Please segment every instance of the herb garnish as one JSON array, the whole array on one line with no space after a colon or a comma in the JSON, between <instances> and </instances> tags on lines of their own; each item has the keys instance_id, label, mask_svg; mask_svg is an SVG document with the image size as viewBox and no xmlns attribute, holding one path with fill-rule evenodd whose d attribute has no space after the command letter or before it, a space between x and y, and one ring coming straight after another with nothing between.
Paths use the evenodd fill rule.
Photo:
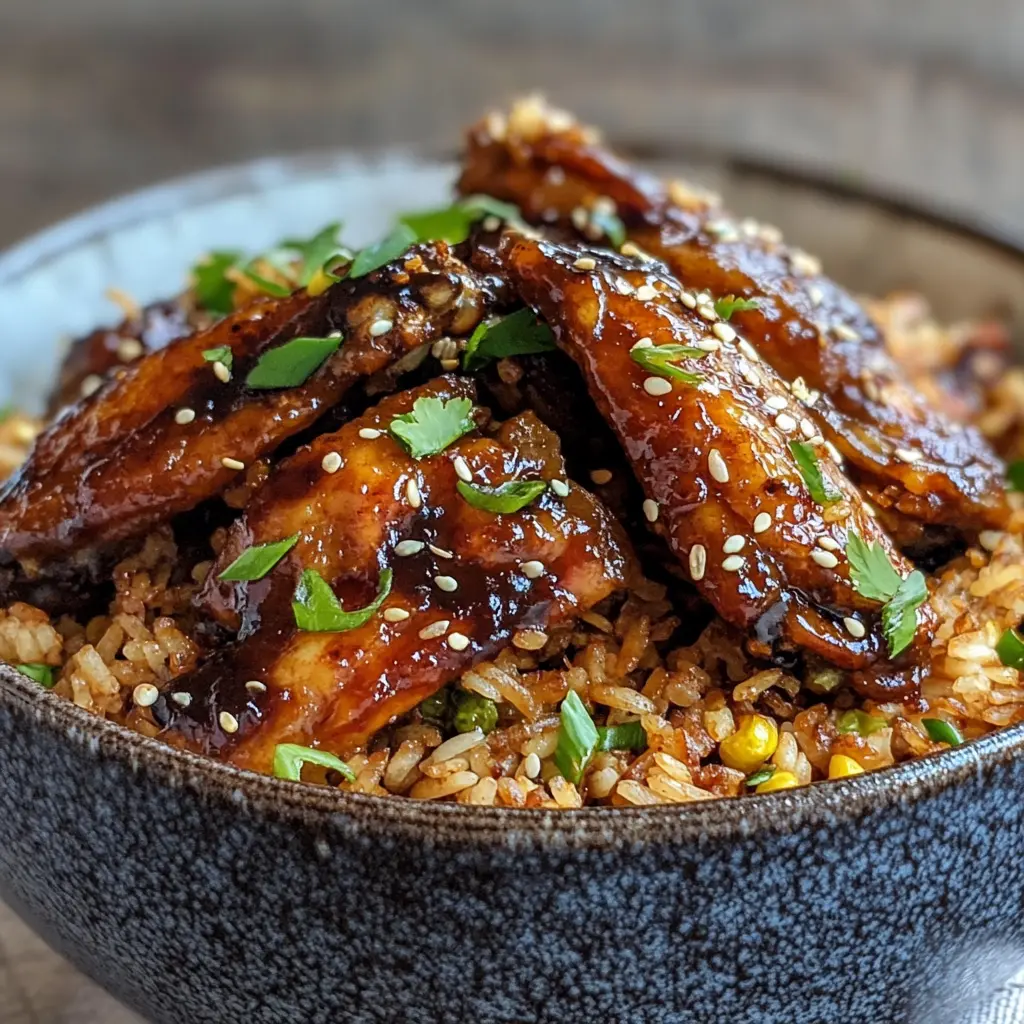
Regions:
<instances>
[{"instance_id":1,"label":"herb garnish","mask_svg":"<svg viewBox=\"0 0 1024 1024\"><path fill-rule=\"evenodd\" d=\"M261 579L275 567L297 542L300 535L298 532L279 541L252 546L245 550L218 575L218 580L233 581L252 581Z\"/></svg>"},{"instance_id":2,"label":"herb garnish","mask_svg":"<svg viewBox=\"0 0 1024 1024\"><path fill-rule=\"evenodd\" d=\"M329 585L316 570L308 569L303 571L296 589L292 606L296 624L300 630L312 632L342 632L357 628L370 620L379 609L391 591L392 572L389 568L381 571L377 595L371 603L363 608L347 612Z\"/></svg>"},{"instance_id":3,"label":"herb garnish","mask_svg":"<svg viewBox=\"0 0 1024 1024\"><path fill-rule=\"evenodd\" d=\"M1024 641L1017 629L1011 628L1006 629L995 646L995 650L1001 661L1005 666L1024 671Z\"/></svg>"},{"instance_id":4,"label":"herb garnish","mask_svg":"<svg viewBox=\"0 0 1024 1024\"><path fill-rule=\"evenodd\" d=\"M842 734L856 734L862 737L867 737L888 727L888 721L884 718L866 713L857 709L852 709L840 713L836 719L836 727L838 732Z\"/></svg>"},{"instance_id":5,"label":"herb garnish","mask_svg":"<svg viewBox=\"0 0 1024 1024\"><path fill-rule=\"evenodd\" d=\"M338 772L350 782L355 782L356 774L349 766L335 755L323 750L292 744L278 744L275 748L273 764L273 773L276 777L292 781L300 781L302 766L307 763L318 765Z\"/></svg>"},{"instance_id":6,"label":"herb garnish","mask_svg":"<svg viewBox=\"0 0 1024 1024\"><path fill-rule=\"evenodd\" d=\"M472 506L492 513L515 513L535 500L547 487L546 481L540 480L521 481L517 480L504 483L493 489L487 489L459 480L457 486L458 493Z\"/></svg>"},{"instance_id":7,"label":"herb garnish","mask_svg":"<svg viewBox=\"0 0 1024 1024\"><path fill-rule=\"evenodd\" d=\"M477 370L490 361L516 355L534 354L554 350L556 347L552 330L527 307L495 321L485 322L478 325L468 340L463 357L463 368L468 371Z\"/></svg>"},{"instance_id":8,"label":"herb garnish","mask_svg":"<svg viewBox=\"0 0 1024 1024\"><path fill-rule=\"evenodd\" d=\"M930 739L934 742L942 742L954 747L963 744L964 738L955 725L943 719L922 719L921 723L924 727Z\"/></svg>"},{"instance_id":9,"label":"herb garnish","mask_svg":"<svg viewBox=\"0 0 1024 1024\"><path fill-rule=\"evenodd\" d=\"M601 751L624 750L641 751L647 748L647 739L646 734L640 721L632 721L618 725L598 727L598 740L596 750Z\"/></svg>"},{"instance_id":10,"label":"herb garnish","mask_svg":"<svg viewBox=\"0 0 1024 1024\"><path fill-rule=\"evenodd\" d=\"M575 690L569 690L560 707L560 727L557 746L554 758L559 771L568 781L579 784L587 766L597 747L599 739L598 730L579 696Z\"/></svg>"},{"instance_id":11,"label":"herb garnish","mask_svg":"<svg viewBox=\"0 0 1024 1024\"><path fill-rule=\"evenodd\" d=\"M1018 460L1008 464L1006 476L1009 488L1014 491L1024 491L1024 460Z\"/></svg>"},{"instance_id":12,"label":"herb garnish","mask_svg":"<svg viewBox=\"0 0 1024 1024\"><path fill-rule=\"evenodd\" d=\"M264 352L246 378L246 385L252 389L270 389L291 387L303 384L341 345L342 339L339 335L325 338L300 337Z\"/></svg>"},{"instance_id":13,"label":"herb garnish","mask_svg":"<svg viewBox=\"0 0 1024 1024\"><path fill-rule=\"evenodd\" d=\"M734 313L759 309L759 303L756 298L750 299L739 298L731 294L715 300L713 304L715 311L721 320L728 321Z\"/></svg>"},{"instance_id":14,"label":"herb garnish","mask_svg":"<svg viewBox=\"0 0 1024 1024\"><path fill-rule=\"evenodd\" d=\"M208 362L219 362L229 370L232 368L233 358L233 353L230 347L226 346L220 346L213 348L202 351L203 359Z\"/></svg>"},{"instance_id":15,"label":"herb garnish","mask_svg":"<svg viewBox=\"0 0 1024 1024\"><path fill-rule=\"evenodd\" d=\"M472 403L467 397L444 400L434 397L422 397L415 400L411 412L396 416L389 425L389 431L416 460L439 453L459 438L475 429L476 425L471 415Z\"/></svg>"},{"instance_id":16,"label":"herb garnish","mask_svg":"<svg viewBox=\"0 0 1024 1024\"><path fill-rule=\"evenodd\" d=\"M55 685L54 668L50 666L40 663L23 663L15 666L18 671L32 679L47 689L51 688Z\"/></svg>"},{"instance_id":17,"label":"herb garnish","mask_svg":"<svg viewBox=\"0 0 1024 1024\"><path fill-rule=\"evenodd\" d=\"M213 251L192 267L192 289L198 306L212 313L223 315L231 313L234 307L235 282L227 276L227 272L238 263L242 255L239 251Z\"/></svg>"},{"instance_id":18,"label":"herb garnish","mask_svg":"<svg viewBox=\"0 0 1024 1024\"><path fill-rule=\"evenodd\" d=\"M657 346L635 347L630 350L630 355L634 362L647 371L664 377L677 379L689 384L697 384L704 378L701 374L683 370L672 364L677 360L684 358L702 358L708 355L706 351L697 348L675 344L665 344Z\"/></svg>"},{"instance_id":19,"label":"herb garnish","mask_svg":"<svg viewBox=\"0 0 1024 1024\"><path fill-rule=\"evenodd\" d=\"M775 773L777 769L777 765L765 765L748 776L745 781L746 786L752 788L757 786L769 780Z\"/></svg>"},{"instance_id":20,"label":"herb garnish","mask_svg":"<svg viewBox=\"0 0 1024 1024\"><path fill-rule=\"evenodd\" d=\"M348 271L347 278L354 279L365 275L381 267L395 259L403 253L419 239L416 232L406 224L398 224L391 232L378 242L360 251L355 257Z\"/></svg>"},{"instance_id":21,"label":"herb garnish","mask_svg":"<svg viewBox=\"0 0 1024 1024\"><path fill-rule=\"evenodd\" d=\"M618 249L623 245L626 239L626 230L622 219L616 214L601 208L590 210L590 223L604 234L613 248Z\"/></svg>"},{"instance_id":22,"label":"herb garnish","mask_svg":"<svg viewBox=\"0 0 1024 1024\"><path fill-rule=\"evenodd\" d=\"M882 612L883 632L889 647L890 656L894 657L905 649L912 642L917 626L917 610L927 598L928 593L924 575L918 570L913 570L905 579L901 578L878 541L867 544L852 530L848 536L847 552L851 579L857 592L870 600L885 602Z\"/></svg>"},{"instance_id":23,"label":"herb garnish","mask_svg":"<svg viewBox=\"0 0 1024 1024\"><path fill-rule=\"evenodd\" d=\"M831 489L827 483L818 464L818 459L814 446L808 443L794 440L788 443L802 477L814 501L824 506L840 500L841 494Z\"/></svg>"}]
</instances>

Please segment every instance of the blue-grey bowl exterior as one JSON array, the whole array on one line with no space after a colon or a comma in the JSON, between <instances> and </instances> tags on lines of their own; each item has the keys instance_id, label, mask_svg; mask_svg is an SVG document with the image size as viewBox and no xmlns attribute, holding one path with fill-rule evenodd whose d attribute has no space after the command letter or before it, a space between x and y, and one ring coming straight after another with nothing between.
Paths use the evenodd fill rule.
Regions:
<instances>
[{"instance_id":1,"label":"blue-grey bowl exterior","mask_svg":"<svg viewBox=\"0 0 1024 1024\"><path fill-rule=\"evenodd\" d=\"M500 1024L873 1024L892 1021L937 1023L973 989L1020 966L1024 947L1024 727L1015 727L947 752L876 773L784 793L671 807L567 812L515 811L370 798L261 777L189 755L95 717L0 666L0 894L60 952L128 1004L160 1024L270 1024L274 1022ZM6 265L7 277L45 272L23 251ZM60 244L86 244L81 229ZM189 204L187 187L173 202Z\"/></svg>"}]
</instances>

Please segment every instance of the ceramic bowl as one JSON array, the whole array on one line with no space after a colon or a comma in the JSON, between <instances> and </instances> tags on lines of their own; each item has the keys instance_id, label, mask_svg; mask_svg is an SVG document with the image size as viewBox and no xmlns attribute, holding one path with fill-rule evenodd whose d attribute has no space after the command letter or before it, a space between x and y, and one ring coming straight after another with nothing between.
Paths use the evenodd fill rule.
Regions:
<instances>
[{"instance_id":1,"label":"ceramic bowl","mask_svg":"<svg viewBox=\"0 0 1024 1024\"><path fill-rule=\"evenodd\" d=\"M1024 728L1013 728L948 752L864 776L778 794L681 806L569 812L513 811L369 798L257 776L173 750L94 717L7 670L0 670L0 894L61 953L130 1006L160 1024L269 1024L275 1022L474 1024L646 1024L939 1022L1023 964ZM195 256L214 245L258 248L340 217L355 243L372 238L395 212L444 200L453 167L392 153L376 159L323 153L229 169L162 186L97 209L29 240L0 258L0 377L20 401L39 396L58 356L57 339L116 316L101 294L114 283L144 300L174 291ZM878 292L905 285L923 289L946 319L992 313L1024 323L1024 253L900 206L778 173L714 161L697 167L696 176L725 191L731 205L778 225L851 287Z\"/></svg>"}]
</instances>

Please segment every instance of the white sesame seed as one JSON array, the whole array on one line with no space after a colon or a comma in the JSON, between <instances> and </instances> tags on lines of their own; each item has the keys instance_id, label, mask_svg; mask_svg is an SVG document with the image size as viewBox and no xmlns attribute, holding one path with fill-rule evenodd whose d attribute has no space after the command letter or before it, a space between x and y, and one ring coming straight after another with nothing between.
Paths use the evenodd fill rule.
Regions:
<instances>
[{"instance_id":1,"label":"white sesame seed","mask_svg":"<svg viewBox=\"0 0 1024 1024\"><path fill-rule=\"evenodd\" d=\"M407 557L417 554L422 551L425 546L424 541L414 540L401 540L395 547L395 554L400 557Z\"/></svg>"},{"instance_id":2,"label":"white sesame seed","mask_svg":"<svg viewBox=\"0 0 1024 1024\"><path fill-rule=\"evenodd\" d=\"M896 457L905 463L912 464L922 459L923 455L920 451L912 449L898 448L895 451Z\"/></svg>"},{"instance_id":3,"label":"white sesame seed","mask_svg":"<svg viewBox=\"0 0 1024 1024\"><path fill-rule=\"evenodd\" d=\"M644 502L643 506L644 514L644 518L650 523L656 523L658 520L658 513L661 511L657 502L647 498Z\"/></svg>"},{"instance_id":4,"label":"white sesame seed","mask_svg":"<svg viewBox=\"0 0 1024 1024\"><path fill-rule=\"evenodd\" d=\"M568 496L570 489L569 484L565 481L558 479L552 479L549 484L552 491L557 495L561 497L564 497Z\"/></svg>"},{"instance_id":5,"label":"white sesame seed","mask_svg":"<svg viewBox=\"0 0 1024 1024\"><path fill-rule=\"evenodd\" d=\"M778 414L775 419L775 425L784 432L793 432L797 427L797 422L793 417L788 414L783 412Z\"/></svg>"},{"instance_id":6,"label":"white sesame seed","mask_svg":"<svg viewBox=\"0 0 1024 1024\"><path fill-rule=\"evenodd\" d=\"M539 577L544 573L545 569L543 562L536 560L530 560L521 564L520 569L524 575L529 579L534 579Z\"/></svg>"},{"instance_id":7,"label":"white sesame seed","mask_svg":"<svg viewBox=\"0 0 1024 1024\"><path fill-rule=\"evenodd\" d=\"M811 285L808 290L808 295L813 306L820 306L824 299L824 291L819 285Z\"/></svg>"},{"instance_id":8,"label":"white sesame seed","mask_svg":"<svg viewBox=\"0 0 1024 1024\"><path fill-rule=\"evenodd\" d=\"M590 478L594 484L601 485L609 483L613 476L612 472L607 469L598 469L591 471Z\"/></svg>"},{"instance_id":9,"label":"white sesame seed","mask_svg":"<svg viewBox=\"0 0 1024 1024\"><path fill-rule=\"evenodd\" d=\"M336 329L328 332L327 337L330 338L340 338L343 336L343 332L339 329Z\"/></svg>"},{"instance_id":10,"label":"white sesame seed","mask_svg":"<svg viewBox=\"0 0 1024 1024\"><path fill-rule=\"evenodd\" d=\"M790 389L795 398L801 401L806 401L808 397L809 393L804 377L798 376L792 382Z\"/></svg>"},{"instance_id":11,"label":"white sesame seed","mask_svg":"<svg viewBox=\"0 0 1024 1024\"><path fill-rule=\"evenodd\" d=\"M717 314L713 306L709 304L702 304L697 307L697 313L703 318L710 321L717 320Z\"/></svg>"},{"instance_id":12,"label":"white sesame seed","mask_svg":"<svg viewBox=\"0 0 1024 1024\"><path fill-rule=\"evenodd\" d=\"M473 478L472 472L469 467L464 457L460 455L456 455L452 461L455 472L458 477L465 482L471 482Z\"/></svg>"},{"instance_id":13,"label":"white sesame seed","mask_svg":"<svg viewBox=\"0 0 1024 1024\"><path fill-rule=\"evenodd\" d=\"M743 549L746 542L744 536L735 533L727 538L723 545L723 552L726 554L733 554L737 553Z\"/></svg>"},{"instance_id":14,"label":"white sesame seed","mask_svg":"<svg viewBox=\"0 0 1024 1024\"><path fill-rule=\"evenodd\" d=\"M82 379L80 386L80 392L83 397L88 397L97 391L103 385L103 378L99 375L95 374L91 374Z\"/></svg>"},{"instance_id":15,"label":"white sesame seed","mask_svg":"<svg viewBox=\"0 0 1024 1024\"><path fill-rule=\"evenodd\" d=\"M143 354L144 348L142 344L139 340L132 338L121 339L117 347L117 353L119 360L126 363L135 360Z\"/></svg>"},{"instance_id":16,"label":"white sesame seed","mask_svg":"<svg viewBox=\"0 0 1024 1024\"><path fill-rule=\"evenodd\" d=\"M708 460L709 470L713 479L720 483L726 483L729 479L729 474L727 465L718 448L712 448L709 453Z\"/></svg>"},{"instance_id":17,"label":"white sesame seed","mask_svg":"<svg viewBox=\"0 0 1024 1024\"><path fill-rule=\"evenodd\" d=\"M809 407L814 405L820 397L820 392L816 390L810 390L804 400Z\"/></svg>"},{"instance_id":18,"label":"white sesame seed","mask_svg":"<svg viewBox=\"0 0 1024 1024\"><path fill-rule=\"evenodd\" d=\"M759 238L770 245L781 243L783 238L782 232L777 226L766 224L761 224L758 234Z\"/></svg>"},{"instance_id":19,"label":"white sesame seed","mask_svg":"<svg viewBox=\"0 0 1024 1024\"><path fill-rule=\"evenodd\" d=\"M343 463L341 455L336 451L330 451L324 455L321 464L323 470L330 474L336 473L341 467Z\"/></svg>"},{"instance_id":20,"label":"white sesame seed","mask_svg":"<svg viewBox=\"0 0 1024 1024\"><path fill-rule=\"evenodd\" d=\"M741 555L733 554L725 558L722 563L722 570L728 572L737 572L745 565L745 560Z\"/></svg>"},{"instance_id":21,"label":"white sesame seed","mask_svg":"<svg viewBox=\"0 0 1024 1024\"><path fill-rule=\"evenodd\" d=\"M231 373L227 366L219 360L212 363L212 370L217 379L223 383L228 383L231 379Z\"/></svg>"},{"instance_id":22,"label":"white sesame seed","mask_svg":"<svg viewBox=\"0 0 1024 1024\"><path fill-rule=\"evenodd\" d=\"M816 542L818 546L827 551L835 552L841 550L841 545L828 535L818 536Z\"/></svg>"},{"instance_id":23,"label":"white sesame seed","mask_svg":"<svg viewBox=\"0 0 1024 1024\"><path fill-rule=\"evenodd\" d=\"M802 434L808 439L815 437L817 434L817 429L813 423L807 418L802 418L799 425Z\"/></svg>"},{"instance_id":24,"label":"white sesame seed","mask_svg":"<svg viewBox=\"0 0 1024 1024\"><path fill-rule=\"evenodd\" d=\"M361 428L358 432L358 436L363 439L370 440L376 439L380 437L382 432L381 430L373 428Z\"/></svg>"},{"instance_id":25,"label":"white sesame seed","mask_svg":"<svg viewBox=\"0 0 1024 1024\"><path fill-rule=\"evenodd\" d=\"M704 577L706 565L706 550L704 546L700 544L696 544L689 550L688 561L691 577L695 581L699 581Z\"/></svg>"},{"instance_id":26,"label":"white sesame seed","mask_svg":"<svg viewBox=\"0 0 1024 1024\"><path fill-rule=\"evenodd\" d=\"M574 261L573 266L577 269L587 271L594 270L596 266L596 261L590 257L580 257Z\"/></svg>"},{"instance_id":27,"label":"white sesame seed","mask_svg":"<svg viewBox=\"0 0 1024 1024\"><path fill-rule=\"evenodd\" d=\"M447 632L450 625L450 620L441 620L436 620L436 621L421 629L418 634L419 638L425 640L434 639L444 635Z\"/></svg>"},{"instance_id":28,"label":"white sesame seed","mask_svg":"<svg viewBox=\"0 0 1024 1024\"><path fill-rule=\"evenodd\" d=\"M842 455L831 441L825 441L824 446L832 459L835 462L839 465L842 465L843 459Z\"/></svg>"},{"instance_id":29,"label":"white sesame seed","mask_svg":"<svg viewBox=\"0 0 1024 1024\"><path fill-rule=\"evenodd\" d=\"M189 692L179 691L171 694L171 700L180 706L186 708L190 706L192 702L192 696Z\"/></svg>"},{"instance_id":30,"label":"white sesame seed","mask_svg":"<svg viewBox=\"0 0 1024 1024\"><path fill-rule=\"evenodd\" d=\"M813 445L824 444L824 437L820 434L816 433L808 437L808 443Z\"/></svg>"},{"instance_id":31,"label":"white sesame seed","mask_svg":"<svg viewBox=\"0 0 1024 1024\"><path fill-rule=\"evenodd\" d=\"M624 278L619 278L615 280L614 285L615 289L622 295L627 296L632 295L634 291L632 284Z\"/></svg>"},{"instance_id":32,"label":"white sesame seed","mask_svg":"<svg viewBox=\"0 0 1024 1024\"><path fill-rule=\"evenodd\" d=\"M733 327L724 322L718 322L713 325L712 329L715 335L724 343L730 343L736 339L737 333Z\"/></svg>"},{"instance_id":33,"label":"white sesame seed","mask_svg":"<svg viewBox=\"0 0 1024 1024\"><path fill-rule=\"evenodd\" d=\"M574 227L578 230L583 230L587 225L589 221L589 213L583 206L577 206L571 211L570 219Z\"/></svg>"},{"instance_id":34,"label":"white sesame seed","mask_svg":"<svg viewBox=\"0 0 1024 1024\"><path fill-rule=\"evenodd\" d=\"M450 648L456 651L463 651L470 646L470 638L459 632L453 632L447 637L447 642Z\"/></svg>"},{"instance_id":35,"label":"white sesame seed","mask_svg":"<svg viewBox=\"0 0 1024 1024\"><path fill-rule=\"evenodd\" d=\"M790 259L792 268L794 272L802 276L815 276L821 273L822 267L820 260L813 256L799 249L794 249L791 253Z\"/></svg>"},{"instance_id":36,"label":"white sesame seed","mask_svg":"<svg viewBox=\"0 0 1024 1024\"><path fill-rule=\"evenodd\" d=\"M415 509L421 508L422 502L422 498L416 479L410 478L407 483L406 488L406 494L407 500L411 507Z\"/></svg>"},{"instance_id":37,"label":"white sesame seed","mask_svg":"<svg viewBox=\"0 0 1024 1024\"><path fill-rule=\"evenodd\" d=\"M222 457L221 462L222 466L227 469L237 471L245 470L245 464L239 460L232 457Z\"/></svg>"},{"instance_id":38,"label":"white sesame seed","mask_svg":"<svg viewBox=\"0 0 1024 1024\"><path fill-rule=\"evenodd\" d=\"M861 340L859 333L854 330L845 323L840 322L832 325L832 330L839 338L853 342Z\"/></svg>"},{"instance_id":39,"label":"white sesame seed","mask_svg":"<svg viewBox=\"0 0 1024 1024\"><path fill-rule=\"evenodd\" d=\"M651 338L647 337L642 337L631 347L631 351L654 347L654 344Z\"/></svg>"},{"instance_id":40,"label":"white sesame seed","mask_svg":"<svg viewBox=\"0 0 1024 1024\"><path fill-rule=\"evenodd\" d=\"M186 425L194 421L196 417L195 411L188 407L184 407L177 410L174 418L176 423L180 425Z\"/></svg>"},{"instance_id":41,"label":"white sesame seed","mask_svg":"<svg viewBox=\"0 0 1024 1024\"><path fill-rule=\"evenodd\" d=\"M641 301L650 301L657 297L657 293L653 287L645 284L639 287L636 291L636 298Z\"/></svg>"},{"instance_id":42,"label":"white sesame seed","mask_svg":"<svg viewBox=\"0 0 1024 1024\"><path fill-rule=\"evenodd\" d=\"M753 524L753 530L756 535L764 532L770 528L772 524L772 519L770 514L766 512L760 512L755 518Z\"/></svg>"},{"instance_id":43,"label":"white sesame seed","mask_svg":"<svg viewBox=\"0 0 1024 1024\"><path fill-rule=\"evenodd\" d=\"M459 364L459 360L455 358L448 358L440 360L441 368L446 371L452 371L458 368Z\"/></svg>"},{"instance_id":44,"label":"white sesame seed","mask_svg":"<svg viewBox=\"0 0 1024 1024\"><path fill-rule=\"evenodd\" d=\"M773 395L766 400L765 405L770 409L774 411L780 411L786 408L788 403L785 397L777 395Z\"/></svg>"},{"instance_id":45,"label":"white sesame seed","mask_svg":"<svg viewBox=\"0 0 1024 1024\"><path fill-rule=\"evenodd\" d=\"M866 629L863 623L859 620L853 617L846 617L842 620L846 629L854 638L863 638L866 634Z\"/></svg>"},{"instance_id":46,"label":"white sesame seed","mask_svg":"<svg viewBox=\"0 0 1024 1024\"><path fill-rule=\"evenodd\" d=\"M534 629L518 631L512 638L512 642L515 647L524 650L536 651L542 649L548 641L548 634L540 630Z\"/></svg>"},{"instance_id":47,"label":"white sesame seed","mask_svg":"<svg viewBox=\"0 0 1024 1024\"><path fill-rule=\"evenodd\" d=\"M653 376L649 376L644 380L643 385L645 391L650 395L656 397L660 397L671 393L673 389L671 381L663 377Z\"/></svg>"},{"instance_id":48,"label":"white sesame seed","mask_svg":"<svg viewBox=\"0 0 1024 1024\"><path fill-rule=\"evenodd\" d=\"M756 349L745 339L740 339L736 345L741 354L752 362L758 362L760 357Z\"/></svg>"},{"instance_id":49,"label":"white sesame seed","mask_svg":"<svg viewBox=\"0 0 1024 1024\"><path fill-rule=\"evenodd\" d=\"M522 764L523 770L523 774L532 779L536 778L540 773L541 769L541 761L539 756L535 751L527 755Z\"/></svg>"},{"instance_id":50,"label":"white sesame seed","mask_svg":"<svg viewBox=\"0 0 1024 1024\"><path fill-rule=\"evenodd\" d=\"M159 691L156 686L149 683L140 683L133 689L133 701L136 706L143 707L149 707L156 703L159 697Z\"/></svg>"},{"instance_id":51,"label":"white sesame seed","mask_svg":"<svg viewBox=\"0 0 1024 1024\"><path fill-rule=\"evenodd\" d=\"M372 324L369 329L369 335L372 337L379 337L389 332L393 326L393 321L386 319L379 319Z\"/></svg>"},{"instance_id":52,"label":"white sesame seed","mask_svg":"<svg viewBox=\"0 0 1024 1024\"><path fill-rule=\"evenodd\" d=\"M697 304L696 297L689 291L684 290L680 292L680 300L683 304L685 306L690 309L695 309Z\"/></svg>"},{"instance_id":53,"label":"white sesame seed","mask_svg":"<svg viewBox=\"0 0 1024 1024\"><path fill-rule=\"evenodd\" d=\"M403 608L394 606L385 609L382 614L385 621L395 623L406 620L410 617L410 612Z\"/></svg>"},{"instance_id":54,"label":"white sesame seed","mask_svg":"<svg viewBox=\"0 0 1024 1024\"><path fill-rule=\"evenodd\" d=\"M721 347L721 342L714 338L702 338L695 343L694 347L707 352L713 352L718 351Z\"/></svg>"},{"instance_id":55,"label":"white sesame seed","mask_svg":"<svg viewBox=\"0 0 1024 1024\"><path fill-rule=\"evenodd\" d=\"M838 564L838 559L834 554L823 550L815 549L811 551L811 557L816 563L824 568L835 568Z\"/></svg>"},{"instance_id":56,"label":"white sesame seed","mask_svg":"<svg viewBox=\"0 0 1024 1024\"><path fill-rule=\"evenodd\" d=\"M496 231L500 226L501 222L499 217L490 214L489 216L485 217L482 223L482 226L485 231Z\"/></svg>"},{"instance_id":57,"label":"white sesame seed","mask_svg":"<svg viewBox=\"0 0 1024 1024\"><path fill-rule=\"evenodd\" d=\"M755 387L760 387L762 382L760 377L757 371L747 363L743 362L740 368L741 374L748 383Z\"/></svg>"},{"instance_id":58,"label":"white sesame seed","mask_svg":"<svg viewBox=\"0 0 1024 1024\"><path fill-rule=\"evenodd\" d=\"M239 724L237 718L227 711L221 711L218 717L218 720L221 728L225 733L232 734L236 733L239 728Z\"/></svg>"},{"instance_id":59,"label":"white sesame seed","mask_svg":"<svg viewBox=\"0 0 1024 1024\"><path fill-rule=\"evenodd\" d=\"M438 557L445 559L450 559L454 558L454 553L450 550L442 548L433 544L429 544L428 547L431 552Z\"/></svg>"},{"instance_id":60,"label":"white sesame seed","mask_svg":"<svg viewBox=\"0 0 1024 1024\"><path fill-rule=\"evenodd\" d=\"M258 694L266 692L267 688L263 682L258 680L250 680L246 682L245 687L249 692Z\"/></svg>"}]
</instances>

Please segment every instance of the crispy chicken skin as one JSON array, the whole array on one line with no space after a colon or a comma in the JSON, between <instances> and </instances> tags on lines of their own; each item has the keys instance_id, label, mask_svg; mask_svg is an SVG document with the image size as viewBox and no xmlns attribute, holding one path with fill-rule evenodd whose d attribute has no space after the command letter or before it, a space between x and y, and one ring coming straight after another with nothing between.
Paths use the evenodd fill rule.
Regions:
<instances>
[{"instance_id":1,"label":"crispy chicken skin","mask_svg":"<svg viewBox=\"0 0 1024 1024\"><path fill-rule=\"evenodd\" d=\"M129 366L45 431L19 474L8 485L0 501L0 550L8 561L15 558L30 575L46 571L48 564L71 558L79 565L100 547L137 535L223 491L255 460L274 451L281 442L311 424L358 380L387 366L412 349L444 335L470 332L487 309L486 286L440 242L415 248L395 262L359 280L340 282L315 298L302 291L280 300L255 302L205 330L178 340ZM324 337L338 331L344 336L340 349L301 385L273 390L251 390L244 380L262 354L299 336ZM203 353L225 346L234 358L230 381Z\"/></svg>"},{"instance_id":2,"label":"crispy chicken skin","mask_svg":"<svg viewBox=\"0 0 1024 1024\"><path fill-rule=\"evenodd\" d=\"M655 263L630 260L602 250L571 248L508 231L495 252L481 248L478 259L496 262L526 303L550 323L558 343L580 366L594 401L617 435L654 510L656 524L703 594L725 620L751 633L753 651L769 656L776 648L802 649L848 670L863 671L887 657L875 603L855 591L844 554L850 531L882 547L902 576L911 571L821 442L819 421L800 407L777 374L746 345L712 331L712 323L681 301L679 284ZM678 368L701 376L692 383L651 373L635 361L635 349L652 345L704 346L706 354L677 359ZM826 488L837 499L823 506L812 497L789 443L811 439Z\"/></svg>"},{"instance_id":3,"label":"crispy chicken skin","mask_svg":"<svg viewBox=\"0 0 1024 1024\"><path fill-rule=\"evenodd\" d=\"M464 460L477 486L492 487L510 480L565 479L557 437L528 412L504 423L493 436L475 429L438 454L415 460L387 431L395 416L409 412L419 397L475 399L475 386L466 379L443 377L417 389L396 394L333 434L322 436L277 467L235 526L210 578L205 597L223 618L241 617L240 639L178 685L193 698L186 709L163 697L157 711L168 723L167 738L257 770L270 770L276 743L316 744L344 754L480 660L494 656L520 628L546 629L624 587L632 570L628 547L611 515L588 493L574 484L564 498L549 489L521 511L500 515L470 505L457 491L457 460ZM347 610L363 607L373 598L383 569L395 574L384 606L363 625L345 632L302 632L296 628L291 602L302 569L315 569L333 588ZM224 585L215 578L238 553L251 545L276 541L299 532L298 543L264 580ZM334 473L324 469L324 457L337 452L343 463ZM223 711L240 723L237 733L223 731Z\"/></svg>"},{"instance_id":4,"label":"crispy chicken skin","mask_svg":"<svg viewBox=\"0 0 1024 1024\"><path fill-rule=\"evenodd\" d=\"M924 525L948 526L968 534L1004 523L1007 513L1003 465L975 429L955 423L921 397L889 356L878 328L854 299L823 274L817 259L783 244L776 229L733 217L711 196L678 183L666 184L629 166L601 146L596 133L573 122L569 116L530 100L517 106L507 119L493 115L472 129L460 187L466 193L485 191L519 205L528 220L578 232L595 240L603 236L600 215L612 209L622 219L630 240L643 251L663 260L694 298L707 291L712 299L733 295L758 300L758 309L736 312L730 322L793 387L794 395L820 418L826 437L844 454L851 478L868 494L903 545L916 543Z\"/></svg>"}]
</instances>

